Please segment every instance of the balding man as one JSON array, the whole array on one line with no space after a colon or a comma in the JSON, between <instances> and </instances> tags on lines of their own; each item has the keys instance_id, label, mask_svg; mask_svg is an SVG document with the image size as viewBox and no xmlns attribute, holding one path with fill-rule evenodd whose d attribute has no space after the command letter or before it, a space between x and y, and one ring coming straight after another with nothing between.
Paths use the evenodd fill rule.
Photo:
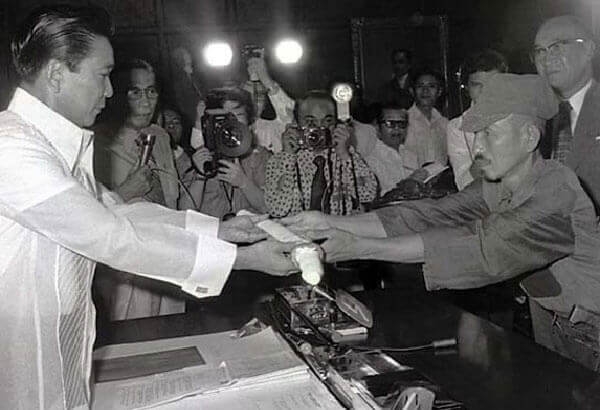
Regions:
<instances>
[{"instance_id":1,"label":"balding man","mask_svg":"<svg viewBox=\"0 0 600 410\"><path fill-rule=\"evenodd\" d=\"M559 113L549 125L547 136L543 140L540 148L544 156L556 159L574 170L598 211L600 207L600 134L600 87L593 77L592 61L596 47L591 33L580 20L573 16L560 16L548 20L542 24L537 33L531 56L540 75L546 78L561 101Z\"/></svg>"}]
</instances>

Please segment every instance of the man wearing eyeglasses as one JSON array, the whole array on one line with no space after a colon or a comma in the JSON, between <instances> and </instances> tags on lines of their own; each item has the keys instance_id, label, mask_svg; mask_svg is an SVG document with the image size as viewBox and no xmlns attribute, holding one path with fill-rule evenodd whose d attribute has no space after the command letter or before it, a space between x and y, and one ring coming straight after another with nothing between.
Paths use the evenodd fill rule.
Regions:
<instances>
[{"instance_id":1,"label":"man wearing eyeglasses","mask_svg":"<svg viewBox=\"0 0 600 410\"><path fill-rule=\"evenodd\" d=\"M548 20L542 24L537 33L531 56L539 74L547 79L561 101L559 113L549 125L546 138L542 140L540 149L545 157L550 157L563 163L575 171L598 211L600 202L600 118L600 87L593 77L592 61L596 47L591 33L580 20L572 16L560 16Z\"/></svg>"},{"instance_id":2,"label":"man wearing eyeglasses","mask_svg":"<svg viewBox=\"0 0 600 410\"><path fill-rule=\"evenodd\" d=\"M409 120L407 109L396 105L384 105L377 119L377 127L357 122L353 123L356 136L356 149L363 157L365 161L377 177L381 196L395 187L397 183L407 177L418 168L417 154L407 149L404 144L406 139Z\"/></svg>"}]
</instances>

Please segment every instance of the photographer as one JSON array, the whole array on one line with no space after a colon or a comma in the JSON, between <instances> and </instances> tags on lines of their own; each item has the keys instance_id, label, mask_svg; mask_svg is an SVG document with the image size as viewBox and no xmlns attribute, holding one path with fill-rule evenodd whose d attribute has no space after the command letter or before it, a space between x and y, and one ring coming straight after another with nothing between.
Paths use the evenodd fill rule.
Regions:
<instances>
[{"instance_id":1,"label":"photographer","mask_svg":"<svg viewBox=\"0 0 600 410\"><path fill-rule=\"evenodd\" d=\"M278 217L296 214L304 210L314 209L337 215L346 215L360 212L361 204L370 202L375 198L377 190L376 177L359 154L350 143L353 132L352 128L345 124L336 124L336 106L329 94L319 91L313 91L297 104L297 115L298 127L289 125L282 136L283 151L272 156L267 165L265 199L270 215Z\"/></svg>"},{"instance_id":2,"label":"photographer","mask_svg":"<svg viewBox=\"0 0 600 410\"><path fill-rule=\"evenodd\" d=\"M270 151L279 153L282 149L281 138L287 124L293 121L293 112L295 103L277 83L273 80L269 74L262 49L254 50L250 49L246 54L248 54L247 69L249 80L242 85L242 88L251 93L257 119L253 124L253 129L256 136L257 145L263 146ZM263 115L267 114L269 101L274 112L274 119L263 118Z\"/></svg>"},{"instance_id":3,"label":"photographer","mask_svg":"<svg viewBox=\"0 0 600 410\"><path fill-rule=\"evenodd\" d=\"M210 92L207 99L209 107L205 112L205 103L199 103L196 124L193 131L200 146L191 158L199 172L188 188L194 200L182 197L179 205L184 209L196 209L206 214L221 218L234 214L243 209L256 213L263 213L267 211L264 198L265 165L270 155L266 149L255 145L255 137L251 129L254 118L254 110L248 93L239 89L218 89ZM232 126L233 134L239 134L240 144L228 159L220 149L215 150L215 146L221 146L217 138L223 138L223 133L216 128ZM211 111L218 111L223 120L210 119ZM212 126L206 127L210 121L214 122Z\"/></svg>"}]
</instances>

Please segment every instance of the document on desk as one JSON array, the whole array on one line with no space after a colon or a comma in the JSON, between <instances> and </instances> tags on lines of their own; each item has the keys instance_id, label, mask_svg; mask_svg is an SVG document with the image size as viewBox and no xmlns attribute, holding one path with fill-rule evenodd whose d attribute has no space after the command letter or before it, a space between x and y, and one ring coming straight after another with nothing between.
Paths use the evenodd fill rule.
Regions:
<instances>
[{"instance_id":1,"label":"document on desk","mask_svg":"<svg viewBox=\"0 0 600 410\"><path fill-rule=\"evenodd\" d=\"M309 375L307 367L294 353L291 349L270 327L256 334L240 338L232 337L232 332L227 332L135 343L105 346L94 352L95 382L93 393L92 410L113 409L117 410L150 408L194 395L219 392L246 387L263 387L272 382L279 383L307 379Z\"/></svg>"},{"instance_id":2,"label":"document on desk","mask_svg":"<svg viewBox=\"0 0 600 410\"><path fill-rule=\"evenodd\" d=\"M224 409L231 410L340 410L345 409L332 395L321 381L312 374L307 372L305 377L300 377L283 381L273 381L267 384L258 386L250 386L223 391L216 394L205 394L187 398L161 406L161 410L220 410Z\"/></svg>"}]
</instances>

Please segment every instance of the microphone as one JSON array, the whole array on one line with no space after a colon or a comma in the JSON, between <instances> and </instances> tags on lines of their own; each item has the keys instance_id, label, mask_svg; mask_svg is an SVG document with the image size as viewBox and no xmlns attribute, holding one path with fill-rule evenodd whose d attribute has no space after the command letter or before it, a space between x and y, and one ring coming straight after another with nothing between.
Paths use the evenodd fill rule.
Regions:
<instances>
[{"instance_id":1,"label":"microphone","mask_svg":"<svg viewBox=\"0 0 600 410\"><path fill-rule=\"evenodd\" d=\"M147 164L150 158L155 141L155 135L148 133L141 133L138 138L138 143L141 147L141 152L139 166L143 166Z\"/></svg>"}]
</instances>

